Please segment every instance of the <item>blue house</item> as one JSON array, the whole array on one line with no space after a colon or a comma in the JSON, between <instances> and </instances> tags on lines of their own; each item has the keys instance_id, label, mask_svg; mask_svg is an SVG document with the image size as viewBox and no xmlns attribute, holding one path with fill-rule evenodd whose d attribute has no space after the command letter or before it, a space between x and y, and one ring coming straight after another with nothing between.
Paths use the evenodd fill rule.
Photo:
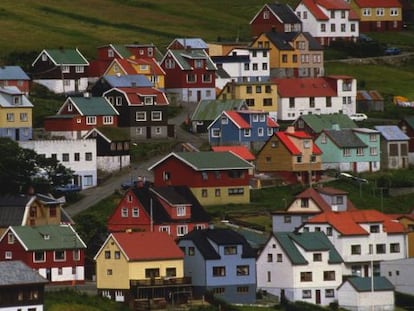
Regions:
<instances>
[{"instance_id":1,"label":"blue house","mask_svg":"<svg viewBox=\"0 0 414 311\"><path fill-rule=\"evenodd\" d=\"M178 240L178 244L185 254L184 261L184 276L192 278L193 290L193 296L200 297L208 291L229 303L254 303L256 299L256 253L243 236L235 231L228 229L207 229L203 230L194 230Z\"/></svg>"},{"instance_id":2,"label":"blue house","mask_svg":"<svg viewBox=\"0 0 414 311\"><path fill-rule=\"evenodd\" d=\"M208 128L209 141L211 145L245 145L252 148L260 148L268 139L274 133L278 131L279 125L273 119L269 117L268 112L245 110L227 110L218 115Z\"/></svg>"}]
</instances>

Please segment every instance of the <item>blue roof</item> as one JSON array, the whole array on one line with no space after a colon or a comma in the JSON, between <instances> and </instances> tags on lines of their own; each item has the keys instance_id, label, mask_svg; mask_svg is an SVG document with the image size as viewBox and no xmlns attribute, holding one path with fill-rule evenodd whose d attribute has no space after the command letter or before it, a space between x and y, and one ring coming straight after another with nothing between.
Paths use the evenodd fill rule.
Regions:
<instances>
[{"instance_id":1,"label":"blue roof","mask_svg":"<svg viewBox=\"0 0 414 311\"><path fill-rule=\"evenodd\" d=\"M208 46L204 40L200 38L179 38L175 39L183 46L185 47L189 47L193 49L207 49L208 47Z\"/></svg>"},{"instance_id":2,"label":"blue roof","mask_svg":"<svg viewBox=\"0 0 414 311\"><path fill-rule=\"evenodd\" d=\"M153 85L145 75L120 75L122 76L105 75L103 78L113 87L153 87Z\"/></svg>"},{"instance_id":3,"label":"blue roof","mask_svg":"<svg viewBox=\"0 0 414 311\"><path fill-rule=\"evenodd\" d=\"M385 140L390 141L400 141L409 140L409 138L398 126L394 125L387 125L389 126L383 125L385 126L375 126L374 128L383 136Z\"/></svg>"},{"instance_id":4,"label":"blue roof","mask_svg":"<svg viewBox=\"0 0 414 311\"><path fill-rule=\"evenodd\" d=\"M18 66L1 66L0 69L0 80L30 80L29 76Z\"/></svg>"}]
</instances>

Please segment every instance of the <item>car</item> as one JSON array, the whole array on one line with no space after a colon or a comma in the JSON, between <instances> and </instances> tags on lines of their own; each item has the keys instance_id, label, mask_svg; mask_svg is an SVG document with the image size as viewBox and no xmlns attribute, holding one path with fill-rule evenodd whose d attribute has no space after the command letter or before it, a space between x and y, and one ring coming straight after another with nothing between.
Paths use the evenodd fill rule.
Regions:
<instances>
[{"instance_id":1,"label":"car","mask_svg":"<svg viewBox=\"0 0 414 311\"><path fill-rule=\"evenodd\" d=\"M78 192L82 190L80 186L75 184L67 184L55 188L56 191L58 192L67 193L71 193Z\"/></svg>"},{"instance_id":2,"label":"car","mask_svg":"<svg viewBox=\"0 0 414 311\"><path fill-rule=\"evenodd\" d=\"M368 43L374 42L374 40L370 37L364 34L360 33L359 38L358 36L358 41Z\"/></svg>"},{"instance_id":3,"label":"car","mask_svg":"<svg viewBox=\"0 0 414 311\"><path fill-rule=\"evenodd\" d=\"M368 119L367 115L363 113L355 113L357 114L353 114L349 116L352 120L357 121L363 121Z\"/></svg>"},{"instance_id":4,"label":"car","mask_svg":"<svg viewBox=\"0 0 414 311\"><path fill-rule=\"evenodd\" d=\"M399 48L395 47L390 47L386 49L385 48L384 55L398 55L402 52L401 51Z\"/></svg>"}]
</instances>

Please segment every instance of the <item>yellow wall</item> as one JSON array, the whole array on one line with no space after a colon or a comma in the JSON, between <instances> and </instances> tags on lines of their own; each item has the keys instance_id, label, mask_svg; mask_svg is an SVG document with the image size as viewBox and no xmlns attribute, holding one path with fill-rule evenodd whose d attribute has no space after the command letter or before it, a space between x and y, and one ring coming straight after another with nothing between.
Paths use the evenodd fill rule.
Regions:
<instances>
[{"instance_id":1,"label":"yellow wall","mask_svg":"<svg viewBox=\"0 0 414 311\"><path fill-rule=\"evenodd\" d=\"M9 107L5 108L0 108L0 127L7 128L28 127L32 127L32 108L30 107ZM7 121L7 114L9 113L13 113L14 115L14 121ZM26 113L27 115L27 121L20 121L20 114L22 113Z\"/></svg>"},{"instance_id":2,"label":"yellow wall","mask_svg":"<svg viewBox=\"0 0 414 311\"><path fill-rule=\"evenodd\" d=\"M135 280L145 280L145 269L154 268L158 268L160 272L160 278L166 277L166 268L176 268L176 278L180 278L184 277L184 272L183 259L177 259L173 260L154 261L142 262L134 262L130 263L129 271L130 279Z\"/></svg>"},{"instance_id":3,"label":"yellow wall","mask_svg":"<svg viewBox=\"0 0 414 311\"><path fill-rule=\"evenodd\" d=\"M294 213L295 212L319 212L321 211L319 207L317 206L313 200L309 198L308 201L308 207L305 208L301 207L301 199L296 199L289 207L287 211L290 212Z\"/></svg>"},{"instance_id":4,"label":"yellow wall","mask_svg":"<svg viewBox=\"0 0 414 311\"><path fill-rule=\"evenodd\" d=\"M414 226L414 221L409 218L402 218L398 220L400 221L400 222L408 232L407 235L407 241L408 253L408 257L414 257L414 231L410 231L409 226Z\"/></svg>"},{"instance_id":5,"label":"yellow wall","mask_svg":"<svg viewBox=\"0 0 414 311\"><path fill-rule=\"evenodd\" d=\"M217 205L233 203L238 204L246 204L250 203L250 191L249 186L236 186L232 187L220 187L191 188L193 193L202 205ZM243 195L228 195L228 188L243 188ZM221 189L220 193L220 197L215 197L215 191L217 188ZM203 188L207 190L208 196L203 198L202 193Z\"/></svg>"},{"instance_id":6,"label":"yellow wall","mask_svg":"<svg viewBox=\"0 0 414 311\"><path fill-rule=\"evenodd\" d=\"M377 16L376 13L376 9L375 7L371 8L371 15L367 16L363 16L363 8L359 8L353 0L351 5L356 13L359 17L360 18L360 22L364 22L371 21L369 22L378 21L402 21L402 9L397 7L392 9L397 9L398 13L397 15L393 16L391 16L390 11L391 13L391 8L384 8L384 15L382 16Z\"/></svg>"},{"instance_id":7,"label":"yellow wall","mask_svg":"<svg viewBox=\"0 0 414 311\"><path fill-rule=\"evenodd\" d=\"M282 170L291 171L293 168L293 157L283 144L279 140L276 136L272 136L270 140L265 144L259 153L256 158L256 169L263 172L268 171ZM276 143L276 147L271 147L274 145L271 143ZM265 160L270 156L270 161Z\"/></svg>"}]
</instances>

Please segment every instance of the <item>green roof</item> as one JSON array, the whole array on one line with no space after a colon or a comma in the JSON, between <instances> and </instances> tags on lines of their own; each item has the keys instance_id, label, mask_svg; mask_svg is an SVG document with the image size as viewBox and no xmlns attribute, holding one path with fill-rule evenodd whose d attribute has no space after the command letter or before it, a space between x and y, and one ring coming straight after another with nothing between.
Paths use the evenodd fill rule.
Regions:
<instances>
[{"instance_id":1,"label":"green roof","mask_svg":"<svg viewBox=\"0 0 414 311\"><path fill-rule=\"evenodd\" d=\"M110 127L106 126L108 127L98 127L97 130L101 133L107 138L112 141L125 141L130 140L130 136L128 130L125 128Z\"/></svg>"},{"instance_id":2,"label":"green roof","mask_svg":"<svg viewBox=\"0 0 414 311\"><path fill-rule=\"evenodd\" d=\"M320 232L305 232L301 233L285 232L277 232L273 234L277 240L286 253L292 263L298 265L309 263L303 256L297 247L298 245L305 250L309 252L329 251L329 257L328 262L333 264L338 263L342 263L343 259L337 251L334 246L329 240L324 233Z\"/></svg>"},{"instance_id":3,"label":"green roof","mask_svg":"<svg viewBox=\"0 0 414 311\"><path fill-rule=\"evenodd\" d=\"M332 129L334 125L338 125L340 129L351 128L356 128L358 127L354 121L350 119L348 115L342 114L309 114L307 115L303 115L294 122L297 124L298 120L301 119L316 133L320 133L324 129Z\"/></svg>"},{"instance_id":4,"label":"green roof","mask_svg":"<svg viewBox=\"0 0 414 311\"><path fill-rule=\"evenodd\" d=\"M89 116L99 116L97 115L106 116L111 116L118 115L117 111L113 107L104 97L71 97L69 98L79 110L82 115Z\"/></svg>"},{"instance_id":5,"label":"green roof","mask_svg":"<svg viewBox=\"0 0 414 311\"><path fill-rule=\"evenodd\" d=\"M77 49L47 49L45 51L54 62L58 65L88 65L89 63Z\"/></svg>"},{"instance_id":6,"label":"green roof","mask_svg":"<svg viewBox=\"0 0 414 311\"><path fill-rule=\"evenodd\" d=\"M214 70L217 68L216 67L210 58L206 53L204 50L169 50L174 56L184 70L193 70L192 65L187 61L190 59L205 59L207 62L207 66L206 66L208 70Z\"/></svg>"},{"instance_id":7,"label":"green roof","mask_svg":"<svg viewBox=\"0 0 414 311\"><path fill-rule=\"evenodd\" d=\"M35 227L29 226L12 226L11 229L24 246L24 248L30 251L35 250L71 249L87 248L84 243L70 225L44 225Z\"/></svg>"},{"instance_id":8,"label":"green roof","mask_svg":"<svg viewBox=\"0 0 414 311\"><path fill-rule=\"evenodd\" d=\"M118 44L112 44L113 48L123 57L125 58L129 58L132 54L124 45Z\"/></svg>"},{"instance_id":9,"label":"green roof","mask_svg":"<svg viewBox=\"0 0 414 311\"><path fill-rule=\"evenodd\" d=\"M404 119L409 126L414 129L414 116L408 116L404 117Z\"/></svg>"},{"instance_id":10,"label":"green roof","mask_svg":"<svg viewBox=\"0 0 414 311\"><path fill-rule=\"evenodd\" d=\"M192 121L213 120L225 110L238 110L245 104L245 100L241 99L233 99L231 100L201 100L197 106L191 118Z\"/></svg>"},{"instance_id":11,"label":"green roof","mask_svg":"<svg viewBox=\"0 0 414 311\"><path fill-rule=\"evenodd\" d=\"M371 291L372 285L372 281L374 284L374 291L389 291L394 290L394 287L390 281L385 277L382 277L378 276L373 278L369 277L348 277L345 282L348 281L355 290L359 292L364 292Z\"/></svg>"}]
</instances>

